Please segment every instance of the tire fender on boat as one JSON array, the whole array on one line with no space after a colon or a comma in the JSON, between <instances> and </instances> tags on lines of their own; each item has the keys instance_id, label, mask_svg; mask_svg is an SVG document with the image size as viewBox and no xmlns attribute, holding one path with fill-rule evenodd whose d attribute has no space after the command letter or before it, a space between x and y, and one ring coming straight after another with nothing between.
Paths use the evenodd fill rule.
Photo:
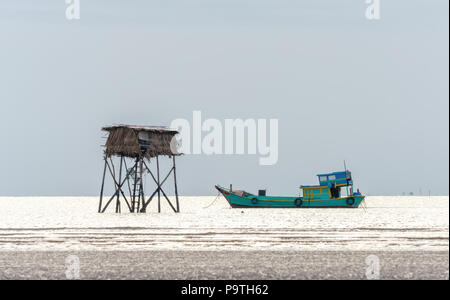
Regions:
<instances>
[{"instance_id":1,"label":"tire fender on boat","mask_svg":"<svg viewBox=\"0 0 450 300\"><path fill-rule=\"evenodd\" d=\"M347 205L352 206L355 204L355 199L352 197L349 198L348 197L346 201Z\"/></svg>"},{"instance_id":2,"label":"tire fender on boat","mask_svg":"<svg viewBox=\"0 0 450 300\"><path fill-rule=\"evenodd\" d=\"M257 198L252 198L251 200L252 204L257 204L258 200Z\"/></svg>"},{"instance_id":3,"label":"tire fender on boat","mask_svg":"<svg viewBox=\"0 0 450 300\"><path fill-rule=\"evenodd\" d=\"M303 200L300 198L296 198L298 199L295 199L294 203L296 207L301 207L303 203Z\"/></svg>"}]
</instances>

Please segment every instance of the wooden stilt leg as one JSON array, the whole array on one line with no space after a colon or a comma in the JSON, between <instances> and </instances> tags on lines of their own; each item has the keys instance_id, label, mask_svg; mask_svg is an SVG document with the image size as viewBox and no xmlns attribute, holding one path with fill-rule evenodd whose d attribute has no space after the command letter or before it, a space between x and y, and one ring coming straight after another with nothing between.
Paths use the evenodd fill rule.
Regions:
<instances>
[{"instance_id":1,"label":"wooden stilt leg","mask_svg":"<svg viewBox=\"0 0 450 300\"><path fill-rule=\"evenodd\" d=\"M116 193L120 193L124 199L125 203L126 203L128 208L129 208L130 212L132 212L130 203L127 198L125 194L122 189L122 187L124 183L129 181L128 178L128 173L125 179L124 178L123 183L117 182L113 171L107 162L107 166L110 172L112 178L114 182L116 188L116 192L115 192L113 197L116 197ZM131 201L132 197L130 194L130 199ZM119 208L120 206L120 201L119 203ZM125 159L122 161L125 162ZM117 187L121 186L120 187L120 188Z\"/></svg>"},{"instance_id":2,"label":"wooden stilt leg","mask_svg":"<svg viewBox=\"0 0 450 300\"><path fill-rule=\"evenodd\" d=\"M144 202L143 193L143 158L140 159L139 170L140 174L139 185L139 194L137 206L137 212L140 212L141 202L141 201Z\"/></svg>"},{"instance_id":3,"label":"wooden stilt leg","mask_svg":"<svg viewBox=\"0 0 450 300\"><path fill-rule=\"evenodd\" d=\"M152 200L158 196L158 213L161 213L161 198L164 197L170 206L176 213L180 213L180 207L176 171L176 160L175 155L171 157L173 161L173 166L162 181L159 160L158 156L155 157L156 161L156 175L149 169L143 157L135 158L135 165L129 170L124 156L120 156L120 164L117 174L115 168L114 163L112 158L105 155L104 160L104 167L98 209L98 213L104 213L110 204L116 202L115 213L121 213L121 194L130 212L141 212L145 213L147 207ZM106 176L107 168L114 182L116 190L104 206L103 199ZM146 202L145 197L143 175L149 172L157 186L156 190L152 194ZM163 185L170 177L173 171L176 204L174 206L162 188ZM124 184L127 186L130 193L131 199L128 198L123 191ZM134 176L134 182L133 187L130 186L130 176ZM124 166L126 170L125 177L122 176Z\"/></svg>"},{"instance_id":4,"label":"wooden stilt leg","mask_svg":"<svg viewBox=\"0 0 450 300\"><path fill-rule=\"evenodd\" d=\"M158 157L156 157L157 167L157 178L158 194L158 213L162 212L161 211L161 206L160 199L161 201L160 188L161 188L160 183L160 174L159 165L159 161Z\"/></svg>"},{"instance_id":5,"label":"wooden stilt leg","mask_svg":"<svg viewBox=\"0 0 450 300\"><path fill-rule=\"evenodd\" d=\"M178 194L177 184L176 175L176 169L175 156L173 156L173 164L174 182L175 193L176 201L176 209L179 214L180 211L179 201Z\"/></svg>"},{"instance_id":6,"label":"wooden stilt leg","mask_svg":"<svg viewBox=\"0 0 450 300\"><path fill-rule=\"evenodd\" d=\"M133 190L132 206L133 212L136 212L136 194L137 182L138 164L138 158L136 158L134 173L134 177Z\"/></svg>"},{"instance_id":7,"label":"wooden stilt leg","mask_svg":"<svg viewBox=\"0 0 450 300\"><path fill-rule=\"evenodd\" d=\"M105 155L105 160L103 176L101 188L100 195L99 204L98 213L101 213L102 203L104 188L105 179L107 164L106 157Z\"/></svg>"},{"instance_id":8,"label":"wooden stilt leg","mask_svg":"<svg viewBox=\"0 0 450 300\"><path fill-rule=\"evenodd\" d=\"M114 182L116 186L116 190L115 192L107 202L103 208L101 212L105 212L107 208L112 201L117 195L119 193L121 193L124 198L131 211L131 207L132 206L128 205L128 200L127 202L126 197L122 190L123 185L124 185L127 180L128 179L124 179L121 183L117 183L116 179L113 177ZM107 164L107 165L109 169L109 164ZM110 171L112 174L111 168Z\"/></svg>"},{"instance_id":9,"label":"wooden stilt leg","mask_svg":"<svg viewBox=\"0 0 450 300\"><path fill-rule=\"evenodd\" d=\"M116 213L120 213L120 193L121 192L117 193L116 206ZM121 180L122 171L123 161L123 156L121 156L120 159L119 176L118 181L120 184Z\"/></svg>"}]
</instances>

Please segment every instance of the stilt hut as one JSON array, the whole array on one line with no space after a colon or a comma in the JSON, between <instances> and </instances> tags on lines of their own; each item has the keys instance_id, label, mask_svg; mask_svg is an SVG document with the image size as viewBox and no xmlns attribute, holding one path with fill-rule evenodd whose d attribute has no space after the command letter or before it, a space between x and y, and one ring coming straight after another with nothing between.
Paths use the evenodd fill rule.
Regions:
<instances>
[{"instance_id":1,"label":"stilt hut","mask_svg":"<svg viewBox=\"0 0 450 300\"><path fill-rule=\"evenodd\" d=\"M115 125L101 128L107 133L107 137L104 154L104 166L98 211L100 213L104 213L111 203L115 203L115 212L120 214L122 203L126 203L126 208L132 213L145 213L148 205L157 195L158 205L158 212L161 212L161 200L163 196L175 213L180 211L177 186L175 157L181 155L177 152L178 144L175 137L179 132L166 127L151 126ZM170 158L172 161L172 167L166 176L161 181L159 159L161 156ZM175 197L175 206L170 200L163 188L163 184L168 180L172 174L173 178ZM112 178L115 188L114 194L105 202L103 201L105 182L107 176ZM143 177L149 173L156 186L152 194L147 199L144 190L144 183ZM156 161L156 170L150 170L150 160Z\"/></svg>"}]
</instances>

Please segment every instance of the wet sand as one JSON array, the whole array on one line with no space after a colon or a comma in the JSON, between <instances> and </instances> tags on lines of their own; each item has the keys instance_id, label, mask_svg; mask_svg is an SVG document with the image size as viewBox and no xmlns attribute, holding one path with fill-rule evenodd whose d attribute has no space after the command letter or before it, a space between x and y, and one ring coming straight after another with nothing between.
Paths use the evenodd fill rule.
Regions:
<instances>
[{"instance_id":1,"label":"wet sand","mask_svg":"<svg viewBox=\"0 0 450 300\"><path fill-rule=\"evenodd\" d=\"M80 279L144 279L211 280L215 279L234 280L299 279L367 279L366 274L368 267L366 260L368 255L378 255L380 262L380 279L449 279L449 251L404 251L400 252L332 251L322 252L276 251L174 251L91 251L73 252L57 251L53 252L43 251L10 251L0 252L0 279L67 279L66 272L70 268L65 259L70 255L75 255L79 258L80 272Z\"/></svg>"}]
</instances>

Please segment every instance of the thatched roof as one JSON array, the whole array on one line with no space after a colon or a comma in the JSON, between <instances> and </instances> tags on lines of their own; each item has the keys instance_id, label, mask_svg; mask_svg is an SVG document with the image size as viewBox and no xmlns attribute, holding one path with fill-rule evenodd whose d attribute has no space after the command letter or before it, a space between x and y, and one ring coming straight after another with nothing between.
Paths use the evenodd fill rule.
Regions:
<instances>
[{"instance_id":1,"label":"thatched roof","mask_svg":"<svg viewBox=\"0 0 450 300\"><path fill-rule=\"evenodd\" d=\"M108 157L114 155L129 157L144 157L148 158L163 155L171 156L180 154L172 151L172 148L176 150L175 136L179 132L168 127L154 126L145 126L123 125L116 125L114 126L103 127L102 130L109 133L105 146L106 148L105 153ZM171 147L172 142L175 146L175 147Z\"/></svg>"}]
</instances>

